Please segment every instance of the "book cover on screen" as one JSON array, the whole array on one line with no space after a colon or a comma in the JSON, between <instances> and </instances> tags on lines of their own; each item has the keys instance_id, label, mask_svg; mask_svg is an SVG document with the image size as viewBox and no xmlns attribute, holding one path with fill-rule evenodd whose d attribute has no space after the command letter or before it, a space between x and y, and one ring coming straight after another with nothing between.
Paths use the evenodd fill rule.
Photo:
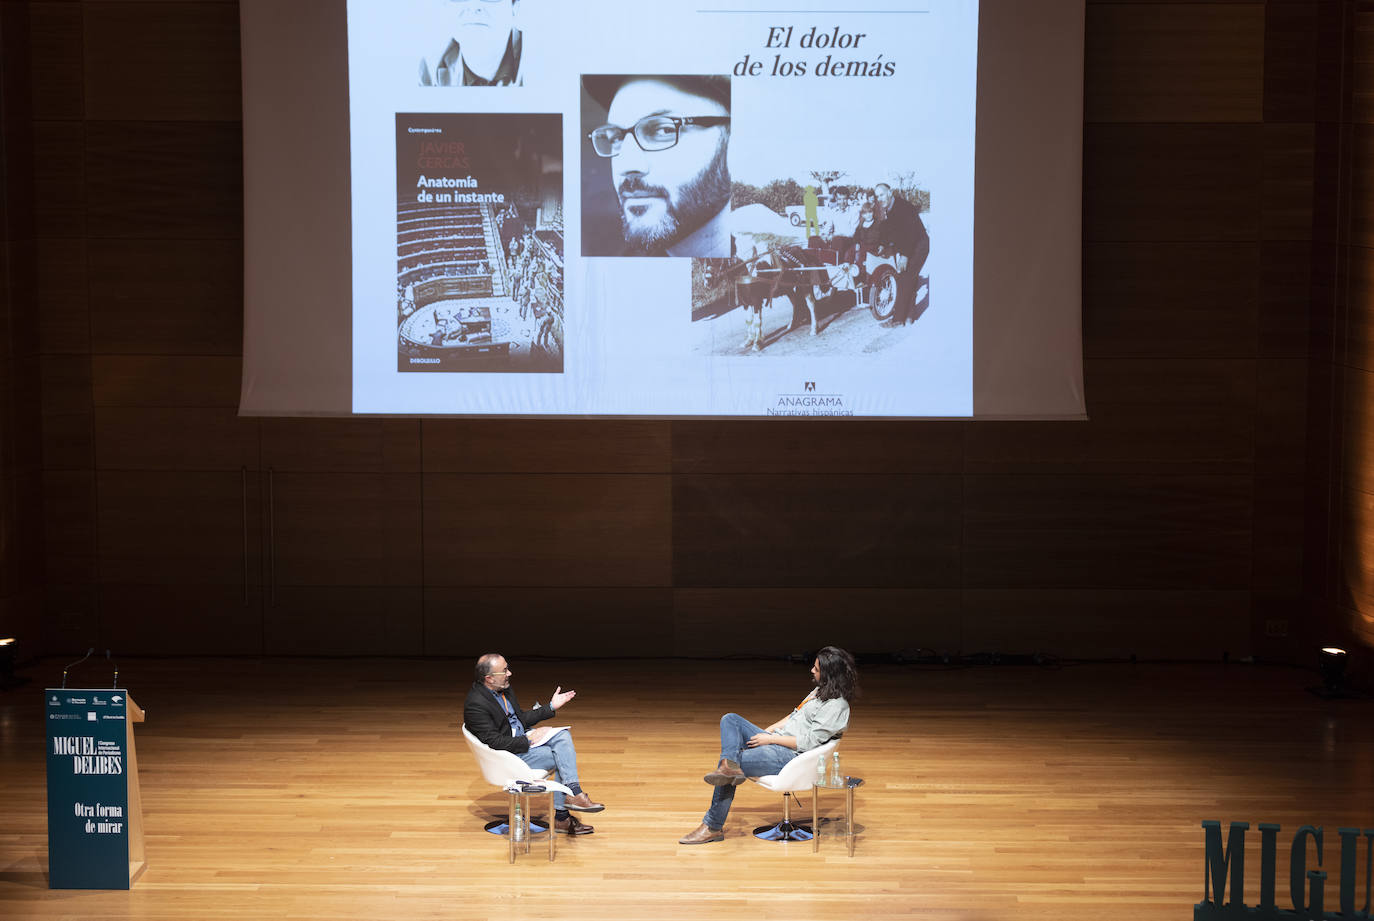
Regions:
<instances>
[{"instance_id":1,"label":"book cover on screen","mask_svg":"<svg viewBox=\"0 0 1374 921\"><path fill-rule=\"evenodd\" d=\"M564 273L562 116L558 114L435 114L403 113L396 116L397 355L399 372L515 372L562 373L564 366Z\"/></svg>"}]
</instances>

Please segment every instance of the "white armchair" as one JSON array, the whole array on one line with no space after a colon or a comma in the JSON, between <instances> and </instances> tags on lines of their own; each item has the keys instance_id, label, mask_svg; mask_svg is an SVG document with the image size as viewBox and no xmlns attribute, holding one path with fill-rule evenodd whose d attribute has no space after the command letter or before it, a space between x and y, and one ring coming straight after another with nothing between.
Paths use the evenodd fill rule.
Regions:
<instances>
[{"instance_id":1,"label":"white armchair","mask_svg":"<svg viewBox=\"0 0 1374 921\"><path fill-rule=\"evenodd\" d=\"M552 819L552 794L557 791L572 796L572 790L560 783L547 779L548 772L528 765L513 753L490 748L475 737L463 724L461 728L464 739L477 762L484 780L510 794L510 815L514 816L517 797L524 799L525 839L531 833L544 832L545 827L529 823L529 796L544 793L524 793L519 788L520 783L536 783L544 787L549 797L550 822ZM509 821L498 819L485 824L485 830L494 834L505 834L511 837L511 861L514 861L516 845L515 836L510 834ZM554 859L554 834L550 832L550 861Z\"/></svg>"},{"instance_id":2,"label":"white armchair","mask_svg":"<svg viewBox=\"0 0 1374 921\"><path fill-rule=\"evenodd\" d=\"M817 775L818 763L829 757L839 744L840 739L836 739L801 754L789 761L777 774L750 778L764 788L774 792L781 792L784 797L784 817L781 823L759 827L754 830L755 837L767 840L790 841L803 841L812 839L814 831L807 826L793 823L790 818L791 795L796 792L811 790Z\"/></svg>"}]
</instances>

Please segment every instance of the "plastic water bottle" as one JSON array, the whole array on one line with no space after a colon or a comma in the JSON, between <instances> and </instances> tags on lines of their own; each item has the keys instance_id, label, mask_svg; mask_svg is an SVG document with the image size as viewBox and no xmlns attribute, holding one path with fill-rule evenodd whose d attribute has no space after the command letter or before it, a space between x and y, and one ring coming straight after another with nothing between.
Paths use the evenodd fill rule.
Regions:
<instances>
[{"instance_id":1,"label":"plastic water bottle","mask_svg":"<svg viewBox=\"0 0 1374 921\"><path fill-rule=\"evenodd\" d=\"M522 842L524 839L524 827L523 812L521 800L517 797L513 814L510 821L510 832L513 836L516 842Z\"/></svg>"},{"instance_id":2,"label":"plastic water bottle","mask_svg":"<svg viewBox=\"0 0 1374 921\"><path fill-rule=\"evenodd\" d=\"M841 771L840 755L838 750L832 751L832 768L831 781L832 785L838 787L843 785L844 781L844 777Z\"/></svg>"},{"instance_id":3,"label":"plastic water bottle","mask_svg":"<svg viewBox=\"0 0 1374 921\"><path fill-rule=\"evenodd\" d=\"M826 761L823 756L817 759L817 767L815 781L816 785L824 786L827 780L826 776L827 768Z\"/></svg>"}]
</instances>

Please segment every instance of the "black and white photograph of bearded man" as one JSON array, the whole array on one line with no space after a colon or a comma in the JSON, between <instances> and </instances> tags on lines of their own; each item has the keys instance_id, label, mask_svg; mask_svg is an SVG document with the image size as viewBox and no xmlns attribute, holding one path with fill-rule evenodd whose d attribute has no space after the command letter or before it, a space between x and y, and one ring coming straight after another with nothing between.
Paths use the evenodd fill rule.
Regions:
<instances>
[{"instance_id":1,"label":"black and white photograph of bearded man","mask_svg":"<svg viewBox=\"0 0 1374 921\"><path fill-rule=\"evenodd\" d=\"M730 135L730 77L706 75L584 75L583 256L711 257L731 255L731 237L729 225L731 179L727 160Z\"/></svg>"}]
</instances>

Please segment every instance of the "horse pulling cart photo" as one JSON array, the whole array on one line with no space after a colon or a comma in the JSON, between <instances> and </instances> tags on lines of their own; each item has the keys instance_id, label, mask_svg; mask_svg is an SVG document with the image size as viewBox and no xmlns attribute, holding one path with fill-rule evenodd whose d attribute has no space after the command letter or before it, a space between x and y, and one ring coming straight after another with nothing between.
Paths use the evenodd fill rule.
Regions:
<instances>
[{"instance_id":1,"label":"horse pulling cart photo","mask_svg":"<svg viewBox=\"0 0 1374 921\"><path fill-rule=\"evenodd\" d=\"M897 255L881 255L851 246L847 252L829 248L786 245L773 248L738 264L733 271L735 301L745 312L746 339L743 346L759 352L764 346L763 308L777 298L785 295L793 306L793 316L789 331L809 323L810 335L819 336L827 310L821 308L824 302L834 314L836 301L840 301L843 309L865 305L876 322L892 319L898 303L899 287ZM928 279L920 277L909 313L913 317L919 316L928 304ZM852 303L844 304L844 293L853 294Z\"/></svg>"}]
</instances>

